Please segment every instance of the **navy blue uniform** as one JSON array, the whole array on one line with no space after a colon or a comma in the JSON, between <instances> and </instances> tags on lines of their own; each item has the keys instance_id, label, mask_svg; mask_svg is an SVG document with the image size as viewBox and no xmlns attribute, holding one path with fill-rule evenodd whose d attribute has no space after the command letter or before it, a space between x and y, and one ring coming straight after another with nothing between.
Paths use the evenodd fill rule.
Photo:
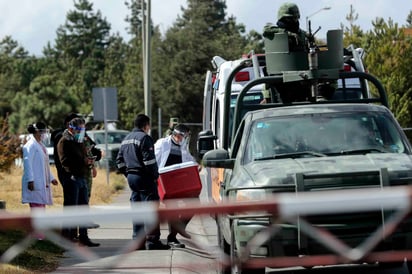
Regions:
<instances>
[{"instance_id":1,"label":"navy blue uniform","mask_svg":"<svg viewBox=\"0 0 412 274\"><path fill-rule=\"evenodd\" d=\"M157 189L157 180L159 176L158 169L154 152L154 140L141 129L134 128L132 132L123 140L116 159L117 169L126 176L130 188L132 192L130 199L133 207L135 202L154 201L159 201L159 197ZM154 230L146 227L146 242L150 244L152 242L158 242L160 239L160 227L158 224ZM133 237L134 239L142 229L144 227L140 224L133 223Z\"/></svg>"}]
</instances>

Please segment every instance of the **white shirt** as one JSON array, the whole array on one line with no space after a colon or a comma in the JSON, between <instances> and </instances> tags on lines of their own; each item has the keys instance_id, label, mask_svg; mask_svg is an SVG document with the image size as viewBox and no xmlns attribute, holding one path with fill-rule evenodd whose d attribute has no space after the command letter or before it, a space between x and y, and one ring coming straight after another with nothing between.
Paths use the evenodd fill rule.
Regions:
<instances>
[{"instance_id":1,"label":"white shirt","mask_svg":"<svg viewBox=\"0 0 412 274\"><path fill-rule=\"evenodd\" d=\"M172 135L171 135L164 138L158 139L154 145L155 149L155 155L157 163L159 168L161 168L165 167L171 148L172 139ZM195 158L192 156L188 150L186 145L180 147L182 155L182 163L191 161L196 162Z\"/></svg>"}]
</instances>

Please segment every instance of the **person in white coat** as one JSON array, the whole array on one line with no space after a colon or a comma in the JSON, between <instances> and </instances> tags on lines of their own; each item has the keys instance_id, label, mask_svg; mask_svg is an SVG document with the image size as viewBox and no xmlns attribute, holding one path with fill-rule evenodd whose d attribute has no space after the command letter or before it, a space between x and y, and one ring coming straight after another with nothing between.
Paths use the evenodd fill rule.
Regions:
<instances>
[{"instance_id":1,"label":"person in white coat","mask_svg":"<svg viewBox=\"0 0 412 274\"><path fill-rule=\"evenodd\" d=\"M170 165L183 163L193 161L191 162L196 162L196 159L192 156L188 150L187 142L189 134L189 129L186 125L182 124L177 124L170 135L164 138L158 139L155 144L155 155L156 159L159 169ZM171 222L169 222L169 234L167 238L167 242L170 246L179 247L185 247L185 245L179 242L176 237L178 233ZM180 225L184 228L186 227L190 220L190 219L181 219L178 225Z\"/></svg>"},{"instance_id":2,"label":"person in white coat","mask_svg":"<svg viewBox=\"0 0 412 274\"><path fill-rule=\"evenodd\" d=\"M55 185L59 184L51 172L49 164L49 157L46 148L42 142L47 136L46 124L38 122L28 126L27 130L31 134L30 138L23 147L23 162L22 191L22 203L28 203L31 209L36 208L44 208L48 205L53 205L51 184Z\"/></svg>"}]
</instances>

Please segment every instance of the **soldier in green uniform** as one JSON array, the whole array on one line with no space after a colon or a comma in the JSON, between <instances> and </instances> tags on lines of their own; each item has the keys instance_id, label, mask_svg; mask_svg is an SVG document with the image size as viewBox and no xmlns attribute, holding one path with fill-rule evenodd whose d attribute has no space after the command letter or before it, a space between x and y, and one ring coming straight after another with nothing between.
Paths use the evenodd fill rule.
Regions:
<instances>
[{"instance_id":1,"label":"soldier in green uniform","mask_svg":"<svg viewBox=\"0 0 412 274\"><path fill-rule=\"evenodd\" d=\"M169 127L166 131L163 137L167 137L171 135L173 131L175 126L178 124L179 124L179 118L175 117L171 117L169 121Z\"/></svg>"},{"instance_id":2,"label":"soldier in green uniform","mask_svg":"<svg viewBox=\"0 0 412 274\"><path fill-rule=\"evenodd\" d=\"M88 194L89 200L91 196L92 184L93 178L97 176L97 171L94 163L102 158L101 157L101 150L95 147L96 143L86 134L84 139L84 143L86 151L87 157L94 160L93 164L89 164L89 171L87 175Z\"/></svg>"},{"instance_id":3,"label":"soldier in green uniform","mask_svg":"<svg viewBox=\"0 0 412 274\"><path fill-rule=\"evenodd\" d=\"M263 36L268 39L273 40L275 33L287 33L289 42L289 51L308 51L309 36L307 34L304 30L300 29L299 24L300 14L299 9L297 5L293 3L285 3L280 6L278 13L278 20L275 26L270 23L265 26L263 32Z\"/></svg>"}]
</instances>

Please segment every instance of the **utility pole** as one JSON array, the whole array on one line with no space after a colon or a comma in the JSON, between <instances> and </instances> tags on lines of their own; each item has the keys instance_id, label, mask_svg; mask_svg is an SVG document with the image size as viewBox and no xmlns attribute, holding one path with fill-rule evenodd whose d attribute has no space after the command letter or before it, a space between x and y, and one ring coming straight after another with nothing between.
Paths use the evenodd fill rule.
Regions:
<instances>
[{"instance_id":1,"label":"utility pole","mask_svg":"<svg viewBox=\"0 0 412 274\"><path fill-rule=\"evenodd\" d=\"M151 118L151 57L150 59L151 53L151 0L142 0L142 42L143 40L142 47L143 64L144 84L144 98L145 114Z\"/></svg>"}]
</instances>

